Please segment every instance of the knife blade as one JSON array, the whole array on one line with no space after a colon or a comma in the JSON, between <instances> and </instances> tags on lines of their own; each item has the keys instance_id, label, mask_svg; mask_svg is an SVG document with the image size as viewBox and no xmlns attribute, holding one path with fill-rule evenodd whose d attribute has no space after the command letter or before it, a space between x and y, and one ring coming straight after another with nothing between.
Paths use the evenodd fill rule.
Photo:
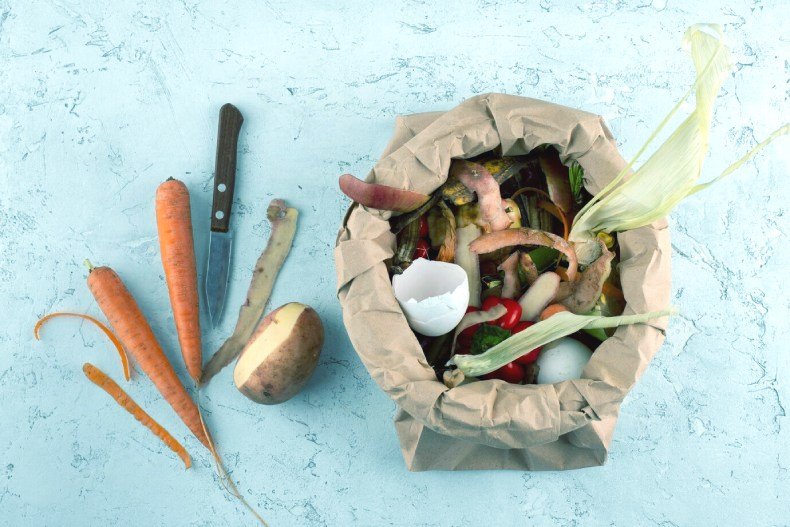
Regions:
<instances>
[{"instance_id":1,"label":"knife blade","mask_svg":"<svg viewBox=\"0 0 790 527\"><path fill-rule=\"evenodd\" d=\"M239 110L230 103L221 106L219 120L211 218L209 248L205 287L206 300L212 325L217 327L222 315L229 276L232 244L232 233L230 227L230 218L234 191L238 140L243 118Z\"/></svg>"}]
</instances>

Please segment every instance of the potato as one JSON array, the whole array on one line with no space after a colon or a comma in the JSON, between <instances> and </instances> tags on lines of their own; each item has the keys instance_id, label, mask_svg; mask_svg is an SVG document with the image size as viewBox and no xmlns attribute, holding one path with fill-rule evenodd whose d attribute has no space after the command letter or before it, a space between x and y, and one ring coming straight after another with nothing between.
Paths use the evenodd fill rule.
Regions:
<instances>
[{"instance_id":1,"label":"potato","mask_svg":"<svg viewBox=\"0 0 790 527\"><path fill-rule=\"evenodd\" d=\"M269 313L262 321L238 358L234 372L234 382L240 392L255 402L263 404L278 404L291 398L303 387L315 369L324 339L323 325L317 313L309 306L299 303L288 303Z\"/></svg>"}]
</instances>

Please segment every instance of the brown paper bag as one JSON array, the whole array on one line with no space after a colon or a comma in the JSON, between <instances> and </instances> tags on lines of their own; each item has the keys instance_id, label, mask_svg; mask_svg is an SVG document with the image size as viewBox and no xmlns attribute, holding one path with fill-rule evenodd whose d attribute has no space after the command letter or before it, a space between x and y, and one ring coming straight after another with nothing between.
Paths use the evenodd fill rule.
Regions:
<instances>
[{"instance_id":1,"label":"brown paper bag","mask_svg":"<svg viewBox=\"0 0 790 527\"><path fill-rule=\"evenodd\" d=\"M407 467L412 471L483 469L564 470L604 464L622 401L659 348L664 339L665 319L620 328L597 348L581 379L550 385L516 385L490 381L473 382L450 390L437 380L395 299L384 261L394 254L396 240L387 223L391 213L353 205L350 209L339 232L335 254L339 298L345 324L352 343L371 376L399 407L394 421ZM471 98L447 113L427 113L397 118L393 139L366 180L429 194L445 181L452 158L471 158L497 148L504 155L523 155L540 145L553 144L565 164L575 158L585 170L585 186L593 195L625 167L611 134L599 116L534 99L498 94L487 94ZM668 304L670 291L670 240L665 221L617 235L622 255L619 268L628 313L665 309Z\"/></svg>"}]
</instances>

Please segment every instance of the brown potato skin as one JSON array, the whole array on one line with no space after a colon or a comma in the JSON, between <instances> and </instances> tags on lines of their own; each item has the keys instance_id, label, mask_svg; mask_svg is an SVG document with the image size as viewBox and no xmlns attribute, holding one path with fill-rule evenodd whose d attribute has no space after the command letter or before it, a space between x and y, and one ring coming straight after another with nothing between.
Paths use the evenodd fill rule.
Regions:
<instances>
[{"instance_id":1,"label":"brown potato skin","mask_svg":"<svg viewBox=\"0 0 790 527\"><path fill-rule=\"evenodd\" d=\"M311 307L306 306L304 311L298 316L290 335L277 350L273 352L262 362L258 365L245 383L237 387L241 393L257 403L271 405L285 402L299 392L311 376L317 364L324 338L324 331L320 317ZM240 355L239 360L256 340L273 322L278 312L286 306L282 306L267 315L260 324Z\"/></svg>"}]
</instances>

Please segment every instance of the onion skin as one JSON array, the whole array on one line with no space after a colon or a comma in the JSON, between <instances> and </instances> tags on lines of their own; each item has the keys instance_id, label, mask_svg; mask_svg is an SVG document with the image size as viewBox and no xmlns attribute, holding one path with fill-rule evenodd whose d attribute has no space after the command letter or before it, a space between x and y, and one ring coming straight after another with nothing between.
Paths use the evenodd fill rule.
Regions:
<instances>
[{"instance_id":1,"label":"onion skin","mask_svg":"<svg viewBox=\"0 0 790 527\"><path fill-rule=\"evenodd\" d=\"M354 201L364 206L377 209L403 213L412 211L418 208L429 200L431 196L408 190L405 190L379 184L365 182L349 174L342 174L339 179L339 187L344 194Z\"/></svg>"}]
</instances>

